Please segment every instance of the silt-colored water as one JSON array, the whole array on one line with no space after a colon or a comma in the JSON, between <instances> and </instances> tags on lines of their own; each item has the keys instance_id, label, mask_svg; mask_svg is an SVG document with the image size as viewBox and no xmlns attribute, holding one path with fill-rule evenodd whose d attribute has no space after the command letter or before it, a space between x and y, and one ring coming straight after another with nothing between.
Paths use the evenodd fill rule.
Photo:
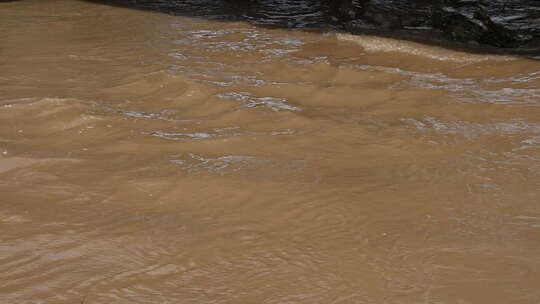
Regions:
<instances>
[{"instance_id":1,"label":"silt-colored water","mask_svg":"<svg viewBox=\"0 0 540 304\"><path fill-rule=\"evenodd\" d=\"M0 3L0 303L208 303L539 304L540 296L540 61L521 57L470 54L412 42L318 31L280 29L209 16L192 17L71 0L29 0Z\"/></svg>"}]
</instances>

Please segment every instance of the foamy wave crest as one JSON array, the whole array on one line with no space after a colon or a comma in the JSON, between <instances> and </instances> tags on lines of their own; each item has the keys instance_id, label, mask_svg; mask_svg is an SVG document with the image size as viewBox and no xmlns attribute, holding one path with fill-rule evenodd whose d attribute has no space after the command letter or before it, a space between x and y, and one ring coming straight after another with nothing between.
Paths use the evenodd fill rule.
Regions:
<instances>
[{"instance_id":1,"label":"foamy wave crest","mask_svg":"<svg viewBox=\"0 0 540 304\"><path fill-rule=\"evenodd\" d=\"M377 52L397 52L426 57L434 60L460 62L477 62L489 60L506 61L515 60L516 57L499 55L481 55L451 50L440 47L424 45L424 44L408 41L389 38L364 35L356 35L341 33L337 33L337 39L343 41L349 41L354 42L362 46L366 52L374 53Z\"/></svg>"}]
</instances>

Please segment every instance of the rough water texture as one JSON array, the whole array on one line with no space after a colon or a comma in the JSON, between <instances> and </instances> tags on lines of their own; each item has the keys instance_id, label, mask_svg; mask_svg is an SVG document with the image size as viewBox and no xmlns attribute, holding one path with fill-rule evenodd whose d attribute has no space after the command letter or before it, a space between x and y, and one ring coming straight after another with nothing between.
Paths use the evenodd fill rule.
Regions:
<instances>
[{"instance_id":1,"label":"rough water texture","mask_svg":"<svg viewBox=\"0 0 540 304\"><path fill-rule=\"evenodd\" d=\"M473 54L394 39L318 31L316 10L309 11L311 1L296 1L287 10L248 15L256 24L242 22L220 2L191 2L192 16L159 13L160 7L135 9L74 0L26 0L0 3L0 303L350 303L539 304L540 292L540 58ZM301 30L287 30L268 25L295 22Z\"/></svg>"}]
</instances>

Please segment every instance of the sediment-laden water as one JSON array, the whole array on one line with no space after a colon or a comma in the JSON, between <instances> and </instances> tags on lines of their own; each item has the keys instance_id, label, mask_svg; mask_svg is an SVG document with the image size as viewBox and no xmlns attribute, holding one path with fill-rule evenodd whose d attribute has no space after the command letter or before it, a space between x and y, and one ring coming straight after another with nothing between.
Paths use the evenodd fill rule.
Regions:
<instances>
[{"instance_id":1,"label":"sediment-laden water","mask_svg":"<svg viewBox=\"0 0 540 304\"><path fill-rule=\"evenodd\" d=\"M540 61L533 58L465 53L406 41L321 31L280 29L267 24L284 23L305 29L319 18L306 0L277 13L270 9L243 15L256 24L245 23L216 8L198 11L193 17L72 0L26 0L0 3L0 303L344 303L539 304L540 295Z\"/></svg>"}]
</instances>

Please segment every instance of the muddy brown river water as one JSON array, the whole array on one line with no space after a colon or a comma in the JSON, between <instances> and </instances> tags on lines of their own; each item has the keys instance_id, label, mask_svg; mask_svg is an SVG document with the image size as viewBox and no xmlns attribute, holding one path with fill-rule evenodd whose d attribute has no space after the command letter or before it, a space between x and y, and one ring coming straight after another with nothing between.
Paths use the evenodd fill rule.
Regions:
<instances>
[{"instance_id":1,"label":"muddy brown river water","mask_svg":"<svg viewBox=\"0 0 540 304\"><path fill-rule=\"evenodd\" d=\"M0 3L0 303L205 303L540 304L540 60L532 58L473 54L399 40L343 34L327 31L278 29L212 15L192 17L71 0L28 0ZM304 18L315 18L314 13L302 12Z\"/></svg>"}]
</instances>

